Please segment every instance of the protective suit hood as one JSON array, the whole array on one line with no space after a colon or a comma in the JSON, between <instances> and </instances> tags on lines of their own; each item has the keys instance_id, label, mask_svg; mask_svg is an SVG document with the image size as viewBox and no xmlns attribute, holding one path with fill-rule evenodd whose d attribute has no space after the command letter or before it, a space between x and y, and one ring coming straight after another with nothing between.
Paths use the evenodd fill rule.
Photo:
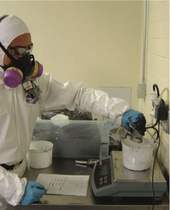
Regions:
<instances>
[{"instance_id":1,"label":"protective suit hood","mask_svg":"<svg viewBox=\"0 0 170 210\"><path fill-rule=\"evenodd\" d=\"M19 18L14 15L9 15L3 19L0 23L0 41L5 48L7 49L7 48L14 39L19 36L26 33L30 33L29 30L23 21ZM4 66L3 65L4 51L0 48L0 65ZM2 70L4 69L0 68L0 72L4 71ZM0 18L2 17L1 15Z\"/></svg>"}]
</instances>

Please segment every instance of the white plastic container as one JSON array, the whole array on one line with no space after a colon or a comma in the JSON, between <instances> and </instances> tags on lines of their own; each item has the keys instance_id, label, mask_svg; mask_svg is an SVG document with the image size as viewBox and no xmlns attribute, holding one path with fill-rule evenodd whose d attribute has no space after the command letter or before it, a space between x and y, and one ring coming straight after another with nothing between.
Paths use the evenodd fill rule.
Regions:
<instances>
[{"instance_id":1,"label":"white plastic container","mask_svg":"<svg viewBox=\"0 0 170 210\"><path fill-rule=\"evenodd\" d=\"M103 123L102 121L80 120L70 120L68 124L60 128L61 127L55 126L52 122L52 120L42 120L36 122L32 138L33 141L42 140L53 142L53 154L56 158L77 159L95 159L99 158L100 152L100 148L101 142L103 143L107 143L103 137L104 136L103 131ZM108 133L108 137L107 140L109 144L109 131Z\"/></svg>"},{"instance_id":2,"label":"white plastic container","mask_svg":"<svg viewBox=\"0 0 170 210\"><path fill-rule=\"evenodd\" d=\"M32 141L30 145L30 148L28 153L29 163L30 167L37 169L41 169L49 167L52 163L52 158L53 144L51 142L47 141Z\"/></svg>"},{"instance_id":3,"label":"white plastic container","mask_svg":"<svg viewBox=\"0 0 170 210\"><path fill-rule=\"evenodd\" d=\"M151 165L152 159L153 148L154 142L150 140L143 138L143 140L141 143L135 142L130 139L130 137L128 137L122 141L122 144L123 164L125 168L135 171L141 171L149 169Z\"/></svg>"}]
</instances>

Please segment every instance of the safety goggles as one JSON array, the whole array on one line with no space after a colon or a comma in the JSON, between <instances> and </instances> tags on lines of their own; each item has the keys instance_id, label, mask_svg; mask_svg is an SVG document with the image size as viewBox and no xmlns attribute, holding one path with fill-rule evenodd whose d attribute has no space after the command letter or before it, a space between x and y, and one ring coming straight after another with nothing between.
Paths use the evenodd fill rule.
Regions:
<instances>
[{"instance_id":1,"label":"safety goggles","mask_svg":"<svg viewBox=\"0 0 170 210\"><path fill-rule=\"evenodd\" d=\"M8 47L8 49L9 53L13 56L21 57L27 54L31 54L31 53L33 49L33 43L29 45L28 48L23 47L19 46L13 47Z\"/></svg>"}]
</instances>

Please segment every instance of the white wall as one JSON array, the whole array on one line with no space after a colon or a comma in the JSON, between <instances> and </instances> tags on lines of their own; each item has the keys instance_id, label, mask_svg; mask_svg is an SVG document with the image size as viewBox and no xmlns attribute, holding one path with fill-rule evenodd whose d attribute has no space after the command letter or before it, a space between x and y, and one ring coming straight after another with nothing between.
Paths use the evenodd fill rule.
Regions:
<instances>
[{"instance_id":1,"label":"white wall","mask_svg":"<svg viewBox=\"0 0 170 210\"><path fill-rule=\"evenodd\" d=\"M150 93L153 92L153 84L157 84L159 88L160 94L164 88L169 87L169 1L148 1L148 6L147 36L146 59L146 77L147 95L145 100L141 99L139 101L139 110L143 112L147 118L147 123L150 123L151 121L150 113L152 108L152 105L150 97ZM161 128L160 136L161 138L161 145L159 151L159 156L158 161L165 166L166 170L166 174L169 174L169 135ZM167 95L166 91L162 98L167 102Z\"/></svg>"},{"instance_id":2,"label":"white wall","mask_svg":"<svg viewBox=\"0 0 170 210\"><path fill-rule=\"evenodd\" d=\"M81 81L85 82L88 86L95 88L102 86L108 87L112 86L121 87L131 87L132 95L131 100L131 104L133 108L137 109L138 104L137 95L137 86L139 82L140 72L142 65L143 17L143 1L98 1L50 1L0 1L0 14L14 14L22 18L28 26L32 34L32 38L34 45L34 54L39 61L43 64L46 71L52 74L54 78L62 82L69 80Z\"/></svg>"}]
</instances>

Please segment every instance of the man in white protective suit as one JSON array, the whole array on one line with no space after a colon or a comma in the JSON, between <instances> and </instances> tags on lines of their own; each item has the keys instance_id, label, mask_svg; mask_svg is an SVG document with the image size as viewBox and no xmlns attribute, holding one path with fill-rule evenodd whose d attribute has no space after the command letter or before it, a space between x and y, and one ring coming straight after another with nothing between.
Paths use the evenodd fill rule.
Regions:
<instances>
[{"instance_id":1,"label":"man in white protective suit","mask_svg":"<svg viewBox=\"0 0 170 210\"><path fill-rule=\"evenodd\" d=\"M82 111L87 111L106 118L114 124L121 125L131 132L133 127L142 135L144 135L146 121L143 114L130 108L126 101L116 98L109 98L107 94L101 91L86 87L82 82L73 82L69 81L64 84L54 80L49 74L43 72L43 68L41 64L35 60L31 50L33 46L30 33L24 22L19 18L13 15L0 16L0 197L0 201L4 201L13 206L19 205L27 205L39 201L46 191L42 185L34 181L28 181L23 175L27 165L26 155L28 151L35 123L41 109L42 110L51 110L64 109L73 110L77 108Z\"/></svg>"}]
</instances>

